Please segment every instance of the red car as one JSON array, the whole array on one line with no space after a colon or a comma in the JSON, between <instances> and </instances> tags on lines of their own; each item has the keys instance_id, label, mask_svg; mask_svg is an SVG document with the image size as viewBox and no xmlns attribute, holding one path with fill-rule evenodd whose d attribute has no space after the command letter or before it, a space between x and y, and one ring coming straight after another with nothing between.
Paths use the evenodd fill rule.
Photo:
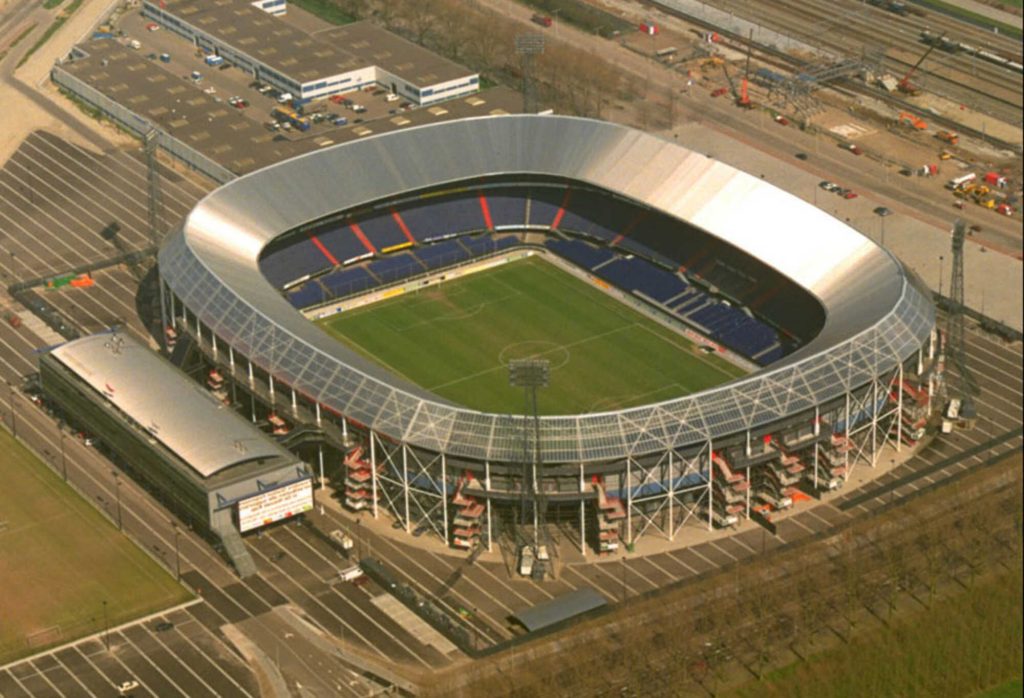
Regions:
<instances>
[{"instance_id":1,"label":"red car","mask_svg":"<svg viewBox=\"0 0 1024 698\"><path fill-rule=\"evenodd\" d=\"M858 197L857 193L853 191L848 191L844 194L844 198L850 200L848 199L853 199Z\"/></svg>"},{"instance_id":2,"label":"red car","mask_svg":"<svg viewBox=\"0 0 1024 698\"><path fill-rule=\"evenodd\" d=\"M712 97L719 97L726 94L728 90L726 87L720 87L712 91L710 95Z\"/></svg>"}]
</instances>

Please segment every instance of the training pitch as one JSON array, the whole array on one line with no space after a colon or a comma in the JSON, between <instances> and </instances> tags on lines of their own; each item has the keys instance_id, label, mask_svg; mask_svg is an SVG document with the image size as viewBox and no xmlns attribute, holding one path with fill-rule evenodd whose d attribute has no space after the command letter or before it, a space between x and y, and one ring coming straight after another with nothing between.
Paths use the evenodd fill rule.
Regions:
<instances>
[{"instance_id":1,"label":"training pitch","mask_svg":"<svg viewBox=\"0 0 1024 698\"><path fill-rule=\"evenodd\" d=\"M546 358L551 366L550 386L539 392L539 409L542 414L567 414L606 411L667 400L709 388L745 374L743 369L702 351L690 341L543 259L527 258L408 294L335 315L317 323L335 338L398 375L460 405L481 411L523 413L524 391L510 387L507 364L511 359Z\"/></svg>"},{"instance_id":2,"label":"training pitch","mask_svg":"<svg viewBox=\"0 0 1024 698\"><path fill-rule=\"evenodd\" d=\"M190 594L52 471L10 437L6 431L0 430L0 476L4 485L0 489L0 664L51 645L103 630L187 600Z\"/></svg>"}]
</instances>

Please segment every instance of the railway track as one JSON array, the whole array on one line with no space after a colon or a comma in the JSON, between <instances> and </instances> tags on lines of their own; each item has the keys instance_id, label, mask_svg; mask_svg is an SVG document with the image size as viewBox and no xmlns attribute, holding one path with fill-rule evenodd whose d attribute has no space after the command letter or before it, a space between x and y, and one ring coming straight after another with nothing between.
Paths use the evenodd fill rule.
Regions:
<instances>
[{"instance_id":1,"label":"railway track","mask_svg":"<svg viewBox=\"0 0 1024 698\"><path fill-rule=\"evenodd\" d=\"M869 96L887 104L897 111L922 111L919 106L908 101L900 94L888 93L881 89L870 87L857 80L841 80L831 86L847 94L859 94ZM1022 147L1020 143L1006 141L962 123L955 119L934 113L929 113L928 121L936 126L948 129L989 144L999 149L1019 153ZM655 8L668 15L676 17L696 26L715 31L722 37L739 48L746 49L748 38L676 9L656 0L640 0L646 6ZM801 60L772 46L753 42L752 48L758 60L782 68L791 72L798 72L805 67ZM1019 118L1013 123L1021 123Z\"/></svg>"},{"instance_id":2,"label":"railway track","mask_svg":"<svg viewBox=\"0 0 1024 698\"><path fill-rule=\"evenodd\" d=\"M936 30L933 23L922 25L919 17L901 17L867 5L851 5L819 0L777 0L771 3L750 3L745 0L718 0L717 6L777 31L790 35L830 52L848 56L857 56L873 50L885 50L884 68L898 77L904 75L929 47L920 38L923 29ZM1006 68L961 54L952 54L936 49L918 69L915 82L926 86L930 91L1012 124L1020 123L1023 114L1021 92L1012 88L1020 83L1020 75ZM962 36L951 28L948 33L952 36Z\"/></svg>"}]
</instances>

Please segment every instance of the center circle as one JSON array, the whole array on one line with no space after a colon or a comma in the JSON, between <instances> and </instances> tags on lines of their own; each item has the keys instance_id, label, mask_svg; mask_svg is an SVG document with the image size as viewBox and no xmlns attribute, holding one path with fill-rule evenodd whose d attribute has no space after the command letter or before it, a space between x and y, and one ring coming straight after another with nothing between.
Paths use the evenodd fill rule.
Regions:
<instances>
[{"instance_id":1,"label":"center circle","mask_svg":"<svg viewBox=\"0 0 1024 698\"><path fill-rule=\"evenodd\" d=\"M549 361L551 370L556 370L566 365L570 359L570 353L567 348L557 343L547 340L528 340L522 342L514 343L504 346L499 355L499 362L504 366L508 366L511 361L527 359L545 359Z\"/></svg>"}]
</instances>

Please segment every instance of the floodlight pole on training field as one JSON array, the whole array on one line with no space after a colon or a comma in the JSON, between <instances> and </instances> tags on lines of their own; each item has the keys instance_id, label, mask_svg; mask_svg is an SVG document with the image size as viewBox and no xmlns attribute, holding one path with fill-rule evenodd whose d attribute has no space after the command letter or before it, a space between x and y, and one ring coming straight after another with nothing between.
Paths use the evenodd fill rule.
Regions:
<instances>
[{"instance_id":1,"label":"floodlight pole on training field","mask_svg":"<svg viewBox=\"0 0 1024 698\"><path fill-rule=\"evenodd\" d=\"M527 114L533 114L537 112L535 87L532 70L535 56L543 52L544 46L544 38L541 34L530 33L517 36L515 40L516 52L521 55L523 80L523 112Z\"/></svg>"},{"instance_id":2,"label":"floodlight pole on training field","mask_svg":"<svg viewBox=\"0 0 1024 698\"><path fill-rule=\"evenodd\" d=\"M539 547L541 538L540 531L546 517L546 502L541 488L538 484L538 471L540 460L540 426L537 397L537 388L548 387L550 375L550 362L542 359L524 359L509 361L509 380L511 387L523 387L526 402L523 420L523 466L521 492L520 532L527 524L526 513L528 499L533 499L534 547ZM527 435L527 426L532 413L534 428L534 446L533 453L529 454L529 441Z\"/></svg>"},{"instance_id":3,"label":"floodlight pole on training field","mask_svg":"<svg viewBox=\"0 0 1024 698\"><path fill-rule=\"evenodd\" d=\"M977 385L967 365L964 332L964 272L963 255L966 227L963 221L959 219L955 222L952 234L952 266L947 321L947 353L955 364L959 374L959 396L962 400L961 412L967 411L968 416L975 416L971 396L978 392Z\"/></svg>"}]
</instances>

